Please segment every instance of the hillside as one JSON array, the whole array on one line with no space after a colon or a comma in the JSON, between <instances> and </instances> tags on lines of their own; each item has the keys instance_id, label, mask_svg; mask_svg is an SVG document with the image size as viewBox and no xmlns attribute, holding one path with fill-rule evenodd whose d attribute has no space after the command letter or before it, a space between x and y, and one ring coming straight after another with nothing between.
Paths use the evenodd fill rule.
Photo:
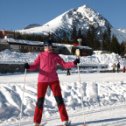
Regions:
<instances>
[{"instance_id":1,"label":"hillside","mask_svg":"<svg viewBox=\"0 0 126 126\"><path fill-rule=\"evenodd\" d=\"M112 35L114 34L118 39L119 42L121 43L121 42L126 40L126 37L125 37L123 32L112 27L112 26L106 18L105 18L100 14L94 10L89 7L88 7L85 5L79 7L78 8L74 8L67 11L60 15L48 22L43 25L36 27L27 29L17 30L20 32L24 34L40 34L47 35L51 33L52 35L52 33L59 37L62 37L65 31L69 37L71 31L72 31L75 26L77 30L81 29L82 33L85 34L89 28L93 26L94 27L98 37L100 37L102 33L106 30L111 29Z\"/></svg>"},{"instance_id":2,"label":"hillside","mask_svg":"<svg viewBox=\"0 0 126 126\"><path fill-rule=\"evenodd\" d=\"M64 31L69 33L73 28L75 26L78 31L80 27L82 31L85 32L89 29L90 26L94 26L97 30L97 33L102 32L108 28L108 27L112 27L110 23L101 15L94 10L90 8L85 5L82 6L77 8L71 9L55 18L47 23L41 26L24 30L25 29L19 30L21 33L34 34L48 34L50 33L61 34L59 35L63 34L63 30Z\"/></svg>"}]
</instances>

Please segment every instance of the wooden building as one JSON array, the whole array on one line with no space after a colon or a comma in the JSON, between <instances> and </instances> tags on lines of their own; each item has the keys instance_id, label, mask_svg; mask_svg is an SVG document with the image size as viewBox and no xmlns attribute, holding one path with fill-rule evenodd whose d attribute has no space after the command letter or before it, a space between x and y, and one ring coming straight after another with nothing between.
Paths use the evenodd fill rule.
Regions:
<instances>
[{"instance_id":1,"label":"wooden building","mask_svg":"<svg viewBox=\"0 0 126 126\"><path fill-rule=\"evenodd\" d=\"M44 47L43 49L43 42L33 41L34 42L28 41L23 42L23 40L16 40L12 41L12 39L10 39L8 40L9 48L14 51L25 52L38 52L43 51ZM67 55L75 55L76 48L77 49L81 50L80 51L80 55L83 56L92 55L93 51L92 49L86 46L76 46L64 44L53 43L53 50L55 53Z\"/></svg>"},{"instance_id":2,"label":"wooden building","mask_svg":"<svg viewBox=\"0 0 126 126\"><path fill-rule=\"evenodd\" d=\"M44 47L43 49L43 42L37 41L31 41L21 40L17 40L10 38L8 39L3 39L3 42L0 42L0 51L4 50L5 49L9 49L13 51L24 52L24 53L29 52L38 52L43 51ZM53 43L53 49L55 53L67 55L75 55L75 50L78 49L80 50L80 55L83 56L92 55L93 51L92 49L86 46L79 46L69 45L65 44Z\"/></svg>"},{"instance_id":3,"label":"wooden building","mask_svg":"<svg viewBox=\"0 0 126 126\"><path fill-rule=\"evenodd\" d=\"M0 37L0 51L4 50L9 48L9 46L8 42L4 39L1 39Z\"/></svg>"},{"instance_id":4,"label":"wooden building","mask_svg":"<svg viewBox=\"0 0 126 126\"><path fill-rule=\"evenodd\" d=\"M13 38L14 34L14 32L12 31L5 31L1 30L0 33L0 39L1 37L4 42L2 43L0 40L0 51L6 49L10 49L14 51L23 52L38 52L43 51L43 42L37 41L22 40L18 40ZM78 49L80 50L80 55L83 56L92 55L93 51L92 48L88 47L88 46L72 45L65 44L53 43L53 48L54 52L59 53L57 54L71 55L75 55L75 50Z\"/></svg>"},{"instance_id":5,"label":"wooden building","mask_svg":"<svg viewBox=\"0 0 126 126\"><path fill-rule=\"evenodd\" d=\"M5 36L9 36L13 37L15 33L14 31L1 30L0 31L0 37L2 40Z\"/></svg>"}]
</instances>

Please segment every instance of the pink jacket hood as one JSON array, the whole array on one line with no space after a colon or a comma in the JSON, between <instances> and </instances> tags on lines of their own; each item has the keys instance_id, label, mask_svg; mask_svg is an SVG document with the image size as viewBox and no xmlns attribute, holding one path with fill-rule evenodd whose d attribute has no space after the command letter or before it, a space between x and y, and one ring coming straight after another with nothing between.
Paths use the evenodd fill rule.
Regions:
<instances>
[{"instance_id":1,"label":"pink jacket hood","mask_svg":"<svg viewBox=\"0 0 126 126\"><path fill-rule=\"evenodd\" d=\"M74 62L65 62L59 55L52 52L47 51L43 52L39 53L39 54L35 60L33 64L31 64L29 70L37 70L35 69L39 68L39 71L38 82L51 82L59 80L56 70L57 70L57 64L61 65L62 67L66 69L70 68L75 67Z\"/></svg>"}]
</instances>

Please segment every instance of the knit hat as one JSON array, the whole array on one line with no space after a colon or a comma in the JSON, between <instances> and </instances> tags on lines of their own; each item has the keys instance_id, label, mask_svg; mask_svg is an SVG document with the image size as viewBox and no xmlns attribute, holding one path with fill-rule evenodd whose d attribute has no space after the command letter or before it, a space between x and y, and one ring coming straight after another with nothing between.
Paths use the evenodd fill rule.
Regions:
<instances>
[{"instance_id":1,"label":"knit hat","mask_svg":"<svg viewBox=\"0 0 126 126\"><path fill-rule=\"evenodd\" d=\"M49 40L44 42L44 46L52 46L52 42L53 41Z\"/></svg>"}]
</instances>

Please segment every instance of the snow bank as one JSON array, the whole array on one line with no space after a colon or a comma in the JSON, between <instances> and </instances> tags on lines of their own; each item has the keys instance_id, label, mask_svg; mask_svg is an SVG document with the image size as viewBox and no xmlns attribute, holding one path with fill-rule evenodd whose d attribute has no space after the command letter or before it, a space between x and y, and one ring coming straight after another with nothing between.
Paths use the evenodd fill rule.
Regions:
<instances>
[{"instance_id":1,"label":"snow bank","mask_svg":"<svg viewBox=\"0 0 126 126\"><path fill-rule=\"evenodd\" d=\"M7 49L8 50L1 51L0 54L0 63L23 63L27 61L28 62L33 62L33 58L34 60L37 55L37 53L30 53L32 52L27 53L23 53L11 51Z\"/></svg>"},{"instance_id":2,"label":"snow bank","mask_svg":"<svg viewBox=\"0 0 126 126\"><path fill-rule=\"evenodd\" d=\"M81 62L80 65L85 66L95 66L108 65L108 69L112 69L112 65L115 63L120 62L121 66L122 69L126 64L126 60L117 54L113 53L107 54L103 54L99 52L101 51L95 51L94 55L90 56L85 56L87 57L82 56L81 58ZM24 53L16 52L8 50L6 50L1 52L0 53L0 63L20 63L29 62L29 63L33 62L36 57L37 57L38 53L28 52L30 53ZM66 61L73 61L76 57L72 55L59 55Z\"/></svg>"},{"instance_id":3,"label":"snow bank","mask_svg":"<svg viewBox=\"0 0 126 126\"><path fill-rule=\"evenodd\" d=\"M106 106L110 106L123 103L126 101L126 81L122 78L126 78L124 73L118 73L118 75L113 73L113 74L109 73L109 75L103 74L81 74L82 81L81 85L78 81L73 80L75 79L78 80L78 75L75 74L70 76L63 75L65 74L60 75L60 80L62 91L63 96L68 112L71 111L76 111L82 107L82 98L83 100L83 104L85 108L85 109L92 108L97 108ZM27 77L26 83L25 90L23 90L23 75L4 76L0 76L1 81L0 86L0 120L2 121L10 119L19 119L21 101L23 101L23 117L27 118L25 117L33 116L35 104L36 104L36 92L37 74L28 74ZM50 117L54 114L58 115L58 111L57 109L55 100L51 91L48 88L44 105L44 116L49 117ZM25 96L23 100L23 91L25 92ZM108 76L113 76L114 78L111 77L111 81ZM100 83L99 79L102 79ZM90 79L85 79L85 78L89 78ZM115 79L119 79L118 81ZM65 80L63 79L66 78Z\"/></svg>"}]
</instances>

